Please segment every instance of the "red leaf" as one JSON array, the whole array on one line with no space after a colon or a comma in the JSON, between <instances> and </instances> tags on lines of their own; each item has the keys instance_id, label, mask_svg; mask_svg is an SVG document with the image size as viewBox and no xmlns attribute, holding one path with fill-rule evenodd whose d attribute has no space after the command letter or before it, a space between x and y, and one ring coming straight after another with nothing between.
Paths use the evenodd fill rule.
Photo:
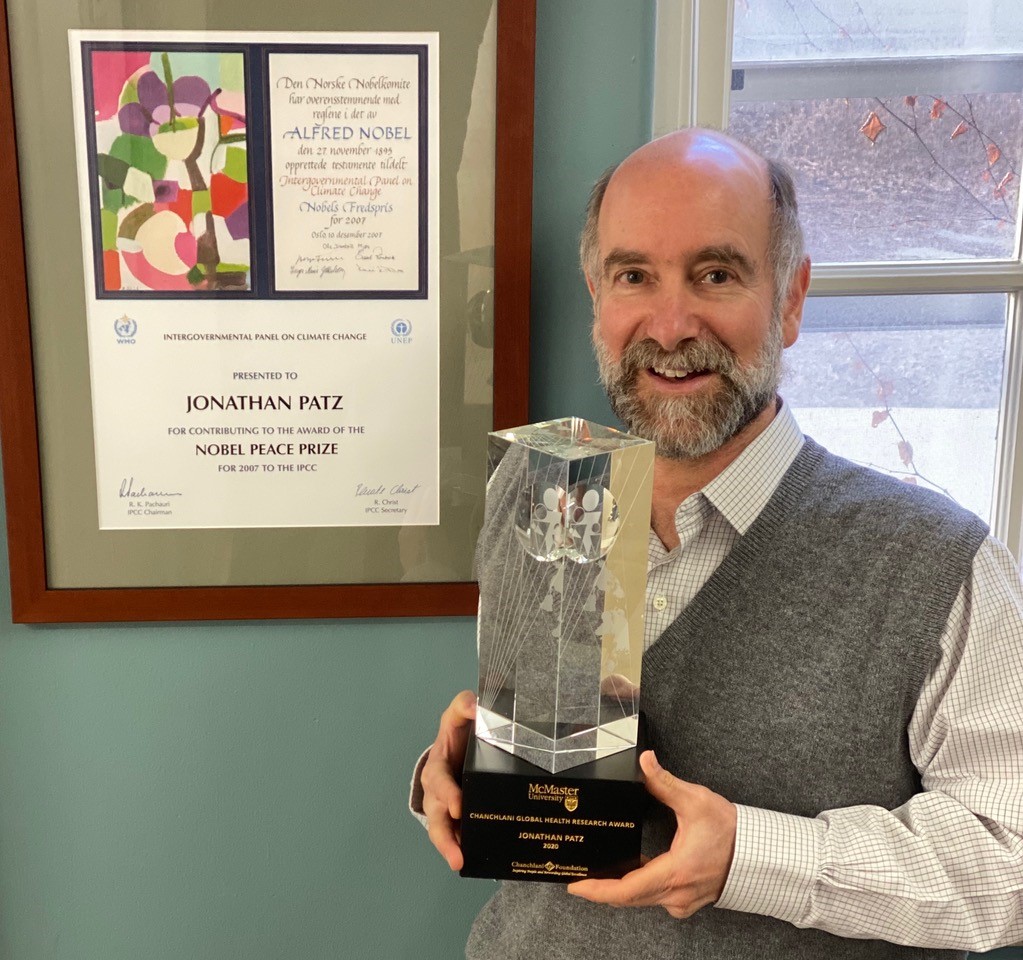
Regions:
<instances>
[{"instance_id":1,"label":"red leaf","mask_svg":"<svg viewBox=\"0 0 1023 960\"><path fill-rule=\"evenodd\" d=\"M871 426L875 428L885 421L889 416L890 414L888 410L879 410L872 413Z\"/></svg>"},{"instance_id":2,"label":"red leaf","mask_svg":"<svg viewBox=\"0 0 1023 960\"><path fill-rule=\"evenodd\" d=\"M935 120L941 118L948 105L943 100L935 98L930 113L930 119Z\"/></svg>"},{"instance_id":3,"label":"red leaf","mask_svg":"<svg viewBox=\"0 0 1023 960\"><path fill-rule=\"evenodd\" d=\"M878 136L886 129L886 125L881 121L876 112L872 111L867 119L860 128L860 132L864 134L872 143L876 143Z\"/></svg>"},{"instance_id":4,"label":"red leaf","mask_svg":"<svg viewBox=\"0 0 1023 960\"><path fill-rule=\"evenodd\" d=\"M875 390L875 392L879 400L885 401L892 395L894 387L891 381L881 380Z\"/></svg>"},{"instance_id":5,"label":"red leaf","mask_svg":"<svg viewBox=\"0 0 1023 960\"><path fill-rule=\"evenodd\" d=\"M1015 177L1011 171L1006 173L993 192L996 198L1001 199L1006 196L1006 188Z\"/></svg>"},{"instance_id":6,"label":"red leaf","mask_svg":"<svg viewBox=\"0 0 1023 960\"><path fill-rule=\"evenodd\" d=\"M982 181L986 182L990 182L991 178L990 170L984 170L981 174Z\"/></svg>"},{"instance_id":7,"label":"red leaf","mask_svg":"<svg viewBox=\"0 0 1023 960\"><path fill-rule=\"evenodd\" d=\"M918 485L916 477L911 475L907 476L901 478L903 482L913 485Z\"/></svg>"},{"instance_id":8,"label":"red leaf","mask_svg":"<svg viewBox=\"0 0 1023 960\"><path fill-rule=\"evenodd\" d=\"M899 456L905 466L910 466L913 461L913 449L909 441L901 440L898 445Z\"/></svg>"},{"instance_id":9,"label":"red leaf","mask_svg":"<svg viewBox=\"0 0 1023 960\"><path fill-rule=\"evenodd\" d=\"M913 95L909 95L904 97L904 104L912 108L915 107L917 100L917 96Z\"/></svg>"},{"instance_id":10,"label":"red leaf","mask_svg":"<svg viewBox=\"0 0 1023 960\"><path fill-rule=\"evenodd\" d=\"M986 147L987 158L989 166L993 166L1001 157L1001 152L999 147L993 143L989 143Z\"/></svg>"},{"instance_id":11,"label":"red leaf","mask_svg":"<svg viewBox=\"0 0 1023 960\"><path fill-rule=\"evenodd\" d=\"M953 140L969 131L969 125L964 121L960 121L950 136L950 140Z\"/></svg>"}]
</instances>

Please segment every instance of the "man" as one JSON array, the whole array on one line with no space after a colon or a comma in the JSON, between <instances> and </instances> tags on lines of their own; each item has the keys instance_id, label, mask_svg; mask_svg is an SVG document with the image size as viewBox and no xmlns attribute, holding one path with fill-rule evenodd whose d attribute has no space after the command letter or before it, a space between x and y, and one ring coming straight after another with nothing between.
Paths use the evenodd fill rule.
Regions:
<instances>
[{"instance_id":1,"label":"man","mask_svg":"<svg viewBox=\"0 0 1023 960\"><path fill-rule=\"evenodd\" d=\"M552 884L506 883L478 917L467 948L469 958L903 958L949 957L1023 940L1023 600L1013 560L976 518L940 497L846 463L803 438L777 393L781 351L797 339L809 277L790 179L783 171L722 134L690 129L659 139L635 152L594 189L582 242L583 267L594 305L594 341L602 377L614 409L632 431L657 442L642 699L654 749L641 759L649 791L661 805L644 830L645 865L620 880ZM449 705L421 775L422 809L432 841L453 869L459 868L457 776L475 709L467 691Z\"/></svg>"}]
</instances>

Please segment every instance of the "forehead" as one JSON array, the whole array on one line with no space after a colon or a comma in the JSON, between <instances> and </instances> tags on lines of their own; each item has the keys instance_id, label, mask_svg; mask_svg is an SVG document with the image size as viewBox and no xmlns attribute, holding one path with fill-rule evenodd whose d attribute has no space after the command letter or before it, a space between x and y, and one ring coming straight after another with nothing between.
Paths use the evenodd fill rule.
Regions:
<instances>
[{"instance_id":1,"label":"forehead","mask_svg":"<svg viewBox=\"0 0 1023 960\"><path fill-rule=\"evenodd\" d=\"M763 165L757 158L715 146L705 149L691 149L680 155L659 151L641 152L626 160L611 178L600 209L598 233L601 256L605 256L613 249L626 249L672 258L710 246L733 244L758 261L766 255L770 232L771 203L769 181Z\"/></svg>"}]
</instances>

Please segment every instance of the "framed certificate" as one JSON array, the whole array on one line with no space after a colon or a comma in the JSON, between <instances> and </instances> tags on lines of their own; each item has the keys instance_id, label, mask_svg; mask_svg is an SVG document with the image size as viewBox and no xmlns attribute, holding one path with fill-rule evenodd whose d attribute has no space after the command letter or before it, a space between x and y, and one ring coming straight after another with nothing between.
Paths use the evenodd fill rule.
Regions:
<instances>
[{"instance_id":1,"label":"framed certificate","mask_svg":"<svg viewBox=\"0 0 1023 960\"><path fill-rule=\"evenodd\" d=\"M0 196L0 216L11 240L0 283L5 308L0 335L0 409L15 621L25 622L452 615L475 611L472 551L482 515L487 432L527 421L528 320L534 12L533 0L459 0L412 9L400 2L341 7L316 0L284 15L275 5L224 0L86 16L69 0L6 0L0 102L6 133L0 158L7 183L21 186Z\"/></svg>"}]
</instances>

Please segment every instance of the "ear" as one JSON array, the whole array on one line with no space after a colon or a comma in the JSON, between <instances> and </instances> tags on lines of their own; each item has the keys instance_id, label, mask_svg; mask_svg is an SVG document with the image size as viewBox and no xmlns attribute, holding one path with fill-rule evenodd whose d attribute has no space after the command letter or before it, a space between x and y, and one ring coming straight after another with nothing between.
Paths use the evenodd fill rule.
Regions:
<instances>
[{"instance_id":1,"label":"ear","mask_svg":"<svg viewBox=\"0 0 1023 960\"><path fill-rule=\"evenodd\" d=\"M596 302L598 291L594 281L594 280L588 270L584 274L586 285L592 300Z\"/></svg>"},{"instance_id":2,"label":"ear","mask_svg":"<svg viewBox=\"0 0 1023 960\"><path fill-rule=\"evenodd\" d=\"M806 256L797 269L791 283L782 308L782 323L783 345L786 349L793 345L797 340L801 324L803 308L809 286L811 270L811 260Z\"/></svg>"}]
</instances>

